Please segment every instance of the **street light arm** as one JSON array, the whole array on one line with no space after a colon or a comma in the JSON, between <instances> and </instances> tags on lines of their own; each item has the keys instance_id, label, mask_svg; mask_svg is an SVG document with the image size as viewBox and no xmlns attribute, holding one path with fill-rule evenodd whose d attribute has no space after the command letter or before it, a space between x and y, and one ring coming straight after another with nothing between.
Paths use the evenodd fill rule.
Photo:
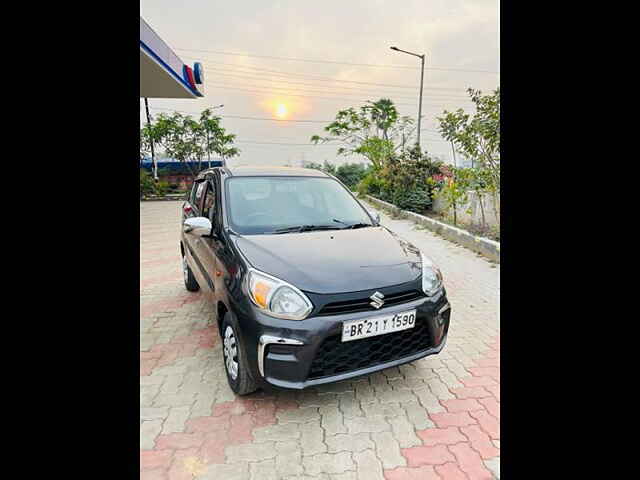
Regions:
<instances>
[{"instance_id":1,"label":"street light arm","mask_svg":"<svg viewBox=\"0 0 640 480\"><path fill-rule=\"evenodd\" d=\"M418 57L419 58L424 58L425 55L424 54L422 55L407 51L406 51L393 46L389 48L395 51L401 52Z\"/></svg>"}]
</instances>

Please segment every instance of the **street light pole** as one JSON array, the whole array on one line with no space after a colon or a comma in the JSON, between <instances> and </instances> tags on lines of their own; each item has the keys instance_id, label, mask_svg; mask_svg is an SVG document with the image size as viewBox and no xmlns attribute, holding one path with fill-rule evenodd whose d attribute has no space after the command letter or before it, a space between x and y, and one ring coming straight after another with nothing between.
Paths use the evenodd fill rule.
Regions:
<instances>
[{"instance_id":1,"label":"street light pole","mask_svg":"<svg viewBox=\"0 0 640 480\"><path fill-rule=\"evenodd\" d=\"M405 53L410 55L415 56L421 59L421 76L420 85L419 102L418 119L417 140L417 144L420 148L420 140L422 112L423 83L424 73L424 67L426 54L418 54L402 50L394 46L389 49L396 51Z\"/></svg>"},{"instance_id":2,"label":"street light pole","mask_svg":"<svg viewBox=\"0 0 640 480\"><path fill-rule=\"evenodd\" d=\"M421 131L422 107L423 87L424 67L425 59L425 55L421 55L421 76L420 87L419 106L418 121L417 142L420 147L420 140L421 136L420 135Z\"/></svg>"},{"instance_id":3,"label":"street light pole","mask_svg":"<svg viewBox=\"0 0 640 480\"><path fill-rule=\"evenodd\" d=\"M157 165L155 160L154 147L153 139L151 135L149 135L151 151L152 163L152 168L154 180L157 182L158 180L157 169ZM144 98L146 112L147 124L149 129L149 133L151 134L150 127L150 117L147 97Z\"/></svg>"}]
</instances>

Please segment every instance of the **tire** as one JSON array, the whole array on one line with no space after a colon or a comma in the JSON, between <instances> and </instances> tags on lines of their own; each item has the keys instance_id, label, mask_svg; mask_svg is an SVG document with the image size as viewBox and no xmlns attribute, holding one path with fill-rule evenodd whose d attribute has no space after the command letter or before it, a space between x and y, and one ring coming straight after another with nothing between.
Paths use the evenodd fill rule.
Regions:
<instances>
[{"instance_id":1,"label":"tire","mask_svg":"<svg viewBox=\"0 0 640 480\"><path fill-rule=\"evenodd\" d=\"M182 255L182 264L183 274L185 286L188 291L195 292L199 290L200 288L187 262L186 255Z\"/></svg>"},{"instance_id":2,"label":"tire","mask_svg":"<svg viewBox=\"0 0 640 480\"><path fill-rule=\"evenodd\" d=\"M251 375L246 356L246 350L242 339L238 334L239 330L237 324L231 314L227 312L224 317L222 322L221 333L223 344L223 362L229 385L232 390L236 395L243 396L255 391L259 388Z\"/></svg>"}]
</instances>

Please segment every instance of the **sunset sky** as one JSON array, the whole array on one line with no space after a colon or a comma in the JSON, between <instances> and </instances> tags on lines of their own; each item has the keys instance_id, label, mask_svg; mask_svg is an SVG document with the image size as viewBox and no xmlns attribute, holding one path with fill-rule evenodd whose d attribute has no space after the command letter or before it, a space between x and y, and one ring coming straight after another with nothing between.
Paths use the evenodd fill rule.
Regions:
<instances>
[{"instance_id":1,"label":"sunset sky","mask_svg":"<svg viewBox=\"0 0 640 480\"><path fill-rule=\"evenodd\" d=\"M295 1L239 0L232 2L197 0L186 2L162 0L141 0L141 15L169 46L188 64L199 61L204 65L205 97L197 100L149 99L151 115L176 110L196 115L209 106L225 104L214 112L223 117L222 125L230 132L237 134L237 145L242 154L228 163L243 164L300 165L302 161L342 163L348 161L365 162L363 157L336 157L337 146L313 146L308 140L332 120L338 110L384 97L393 99L401 115L417 116L420 73L418 58L389 50L389 46L427 55L424 84L422 148L451 162L451 147L436 134L436 117L445 109L471 108L465 89L471 87L488 92L499 86L500 77L499 22L499 2L495 0L404 0L325 0L321 2ZM141 98L141 122L145 122L144 107Z\"/></svg>"}]
</instances>

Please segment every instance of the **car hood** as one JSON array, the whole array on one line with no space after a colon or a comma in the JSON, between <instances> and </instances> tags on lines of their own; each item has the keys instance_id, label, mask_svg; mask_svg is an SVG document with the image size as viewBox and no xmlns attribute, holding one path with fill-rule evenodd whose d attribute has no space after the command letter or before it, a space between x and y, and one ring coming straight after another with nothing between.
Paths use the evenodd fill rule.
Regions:
<instances>
[{"instance_id":1,"label":"car hood","mask_svg":"<svg viewBox=\"0 0 640 480\"><path fill-rule=\"evenodd\" d=\"M384 227L367 227L362 229L318 231L271 235L252 235L233 237L237 247L253 267L286 281L304 291L321 294L350 292L384 287L416 280L421 274L421 260L419 251L409 243L401 239Z\"/></svg>"}]
</instances>

